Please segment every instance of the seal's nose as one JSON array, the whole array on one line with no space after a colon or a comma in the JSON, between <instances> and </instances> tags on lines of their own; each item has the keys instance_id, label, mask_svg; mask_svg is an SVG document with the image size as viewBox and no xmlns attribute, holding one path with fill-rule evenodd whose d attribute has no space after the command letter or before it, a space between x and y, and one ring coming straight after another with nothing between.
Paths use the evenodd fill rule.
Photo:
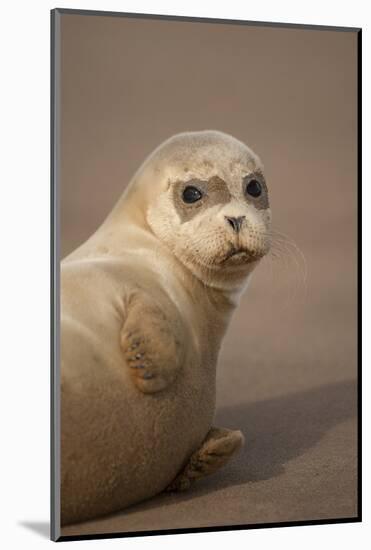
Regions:
<instances>
[{"instance_id":1,"label":"seal's nose","mask_svg":"<svg viewBox=\"0 0 371 550\"><path fill-rule=\"evenodd\" d=\"M227 221L236 233L238 233L240 230L243 222L245 218L245 216L233 217L225 216L226 221Z\"/></svg>"}]
</instances>

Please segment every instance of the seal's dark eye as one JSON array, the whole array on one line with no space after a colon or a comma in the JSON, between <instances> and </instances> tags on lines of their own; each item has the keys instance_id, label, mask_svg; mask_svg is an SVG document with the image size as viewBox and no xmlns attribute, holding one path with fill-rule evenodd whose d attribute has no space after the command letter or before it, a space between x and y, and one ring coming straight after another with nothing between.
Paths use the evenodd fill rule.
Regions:
<instances>
[{"instance_id":1,"label":"seal's dark eye","mask_svg":"<svg viewBox=\"0 0 371 550\"><path fill-rule=\"evenodd\" d=\"M259 181L253 179L249 181L249 182L246 186L245 190L247 194L255 198L260 196L262 192L262 187Z\"/></svg>"},{"instance_id":2,"label":"seal's dark eye","mask_svg":"<svg viewBox=\"0 0 371 550\"><path fill-rule=\"evenodd\" d=\"M187 186L183 191L182 198L183 196L183 201L186 203L192 203L196 202L201 199L202 195L202 192L197 188L193 186Z\"/></svg>"}]
</instances>

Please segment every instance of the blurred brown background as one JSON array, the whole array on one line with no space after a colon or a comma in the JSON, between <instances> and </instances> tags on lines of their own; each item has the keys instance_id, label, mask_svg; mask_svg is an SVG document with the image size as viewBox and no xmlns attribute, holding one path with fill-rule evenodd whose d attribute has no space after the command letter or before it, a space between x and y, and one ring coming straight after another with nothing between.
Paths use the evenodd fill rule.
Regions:
<instances>
[{"instance_id":1,"label":"blurred brown background","mask_svg":"<svg viewBox=\"0 0 371 550\"><path fill-rule=\"evenodd\" d=\"M244 430L247 442L237 460L182 495L162 495L111 517L63 529L63 534L176 528L349 517L357 515L356 498L356 258L357 140L356 83L357 34L353 32L279 28L66 14L62 16L61 163L61 248L63 257L85 240L105 218L141 162L160 142L175 133L188 130L219 129L247 143L263 160L269 187L275 228L293 238L305 257L308 272L305 284L303 256L289 243L280 258L266 260L257 271L252 284L232 322L218 365L217 424Z\"/></svg>"}]
</instances>

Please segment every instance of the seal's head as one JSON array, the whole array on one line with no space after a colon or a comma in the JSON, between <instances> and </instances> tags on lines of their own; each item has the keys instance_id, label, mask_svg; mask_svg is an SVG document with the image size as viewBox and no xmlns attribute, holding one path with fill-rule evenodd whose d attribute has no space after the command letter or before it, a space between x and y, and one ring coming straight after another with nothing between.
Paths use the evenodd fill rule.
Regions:
<instances>
[{"instance_id":1,"label":"seal's head","mask_svg":"<svg viewBox=\"0 0 371 550\"><path fill-rule=\"evenodd\" d=\"M266 184L260 159L244 144L231 136L217 131L203 131L178 134L162 144L148 159L133 182L137 192L144 192L145 218L150 229L174 254L184 264L200 279L208 285L224 288L239 287L269 249L271 215Z\"/></svg>"}]
</instances>

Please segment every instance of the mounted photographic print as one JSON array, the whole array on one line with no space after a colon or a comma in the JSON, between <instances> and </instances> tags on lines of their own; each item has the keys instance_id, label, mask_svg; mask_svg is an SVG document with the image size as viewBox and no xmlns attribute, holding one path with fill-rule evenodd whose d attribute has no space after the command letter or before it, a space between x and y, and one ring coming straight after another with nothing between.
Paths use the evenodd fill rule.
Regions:
<instances>
[{"instance_id":1,"label":"mounted photographic print","mask_svg":"<svg viewBox=\"0 0 371 550\"><path fill-rule=\"evenodd\" d=\"M360 376L358 333L360 178L360 29L57 9L52 12L52 539L63 540L361 521L359 414Z\"/></svg>"}]
</instances>

